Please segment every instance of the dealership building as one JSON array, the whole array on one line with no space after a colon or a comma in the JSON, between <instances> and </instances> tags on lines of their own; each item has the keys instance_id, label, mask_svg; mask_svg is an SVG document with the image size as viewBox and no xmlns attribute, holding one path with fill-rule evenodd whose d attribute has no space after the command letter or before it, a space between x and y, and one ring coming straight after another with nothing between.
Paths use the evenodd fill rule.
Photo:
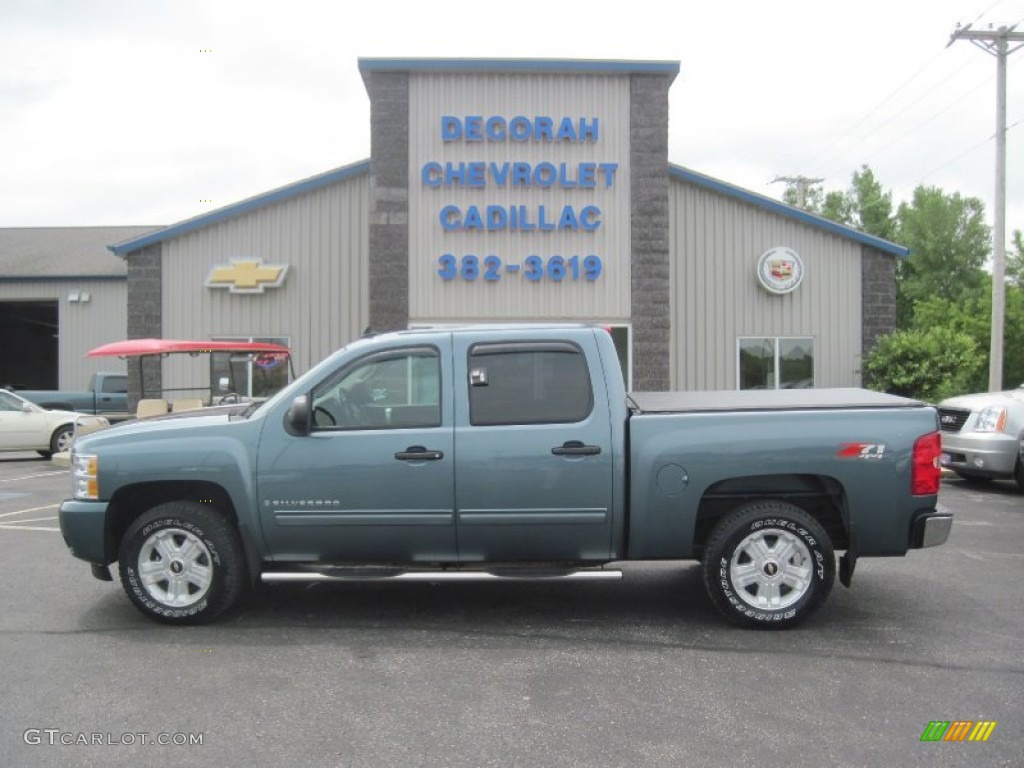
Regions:
<instances>
[{"instance_id":1,"label":"dealership building","mask_svg":"<svg viewBox=\"0 0 1024 768\"><path fill-rule=\"evenodd\" d=\"M371 157L185 221L110 241L111 263L124 277L123 309L124 325L106 327L106 341L129 337L273 340L292 346L299 372L364 332L482 322L585 322L610 327L633 390L857 386L862 354L895 325L895 264L908 250L668 161L669 94L679 63L642 61L363 59L358 62L371 106ZM210 374L168 360L147 372L146 389L202 386ZM63 341L68 331L61 317L59 354L80 359L86 349ZM11 285L0 279L0 305Z\"/></svg>"}]
</instances>

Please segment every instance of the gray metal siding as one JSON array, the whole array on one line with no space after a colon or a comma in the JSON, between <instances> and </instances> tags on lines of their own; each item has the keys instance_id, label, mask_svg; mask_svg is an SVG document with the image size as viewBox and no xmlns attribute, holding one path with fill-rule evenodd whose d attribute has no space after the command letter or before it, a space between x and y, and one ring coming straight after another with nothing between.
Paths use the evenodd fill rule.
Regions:
<instances>
[{"instance_id":1,"label":"gray metal siding","mask_svg":"<svg viewBox=\"0 0 1024 768\"><path fill-rule=\"evenodd\" d=\"M737 338L799 336L814 338L815 387L859 386L861 339L861 247L858 243L764 212L758 208L673 179L670 188L670 246L672 297L672 389L685 390L737 388ZM756 274L757 261L764 252L775 246L790 246L801 256L806 271L802 285L791 294L773 296L760 287Z\"/></svg>"},{"instance_id":2,"label":"gray metal siding","mask_svg":"<svg viewBox=\"0 0 1024 768\"><path fill-rule=\"evenodd\" d=\"M411 324L464 320L544 319L626 321L630 318L630 80L628 76L567 75L421 74L410 74L409 185L409 311ZM566 163L574 170L579 162L618 163L612 188L579 189L500 187L490 184L482 190L463 187L427 188L420 178L426 161ZM440 116L539 116L599 119L598 141L583 143L441 141ZM564 204L579 208L593 204L601 208L601 226L596 232L444 231L439 223L438 214L447 203L460 206L525 205L535 218L538 205L558 213ZM500 281L487 282L479 278L472 282L458 278L445 282L437 274L439 256L445 253L456 255L499 256L504 264L520 264L532 253L542 257L598 254L605 268L598 281L527 281L524 275L502 272Z\"/></svg>"},{"instance_id":3,"label":"gray metal siding","mask_svg":"<svg viewBox=\"0 0 1024 768\"><path fill-rule=\"evenodd\" d=\"M286 337L293 348L295 370L299 373L360 334L368 322L368 230L369 176L365 174L201 229L163 244L163 336L167 338L208 339L215 336ZM204 286L212 267L227 265L234 259L259 259L266 264L288 264L289 272L283 285L260 294L243 295ZM183 360L164 364L164 388L207 385L208 371Z\"/></svg>"},{"instance_id":4,"label":"gray metal siding","mask_svg":"<svg viewBox=\"0 0 1024 768\"><path fill-rule=\"evenodd\" d=\"M92 373L102 371L125 371L125 362L116 359L83 357L86 351L103 344L124 339L126 335L126 318L127 290L125 281L95 281L77 280L41 282L5 282L0 285L0 301L39 300L54 300L58 302L60 332L59 345L59 388L72 390L85 389ZM90 293L90 302L69 302L68 297L71 292Z\"/></svg>"}]
</instances>

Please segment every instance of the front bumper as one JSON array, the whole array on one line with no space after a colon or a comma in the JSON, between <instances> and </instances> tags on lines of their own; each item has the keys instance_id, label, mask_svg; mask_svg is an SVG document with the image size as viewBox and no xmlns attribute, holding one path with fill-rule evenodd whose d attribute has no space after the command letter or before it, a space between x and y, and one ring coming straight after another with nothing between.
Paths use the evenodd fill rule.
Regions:
<instances>
[{"instance_id":1,"label":"front bumper","mask_svg":"<svg viewBox=\"0 0 1024 768\"><path fill-rule=\"evenodd\" d=\"M941 464L943 468L993 478L1012 476L1021 446L1018 438L1002 433L962 432L964 433L943 433Z\"/></svg>"},{"instance_id":2,"label":"front bumper","mask_svg":"<svg viewBox=\"0 0 1024 768\"><path fill-rule=\"evenodd\" d=\"M911 526L910 547L916 549L938 546L947 542L951 531L953 520L953 514L945 509L940 508L919 515L914 518Z\"/></svg>"},{"instance_id":3,"label":"front bumper","mask_svg":"<svg viewBox=\"0 0 1024 768\"><path fill-rule=\"evenodd\" d=\"M64 500L59 509L59 523L62 535L72 554L76 557L91 563L104 565L112 561L107 552L106 519L108 502L69 500Z\"/></svg>"}]
</instances>

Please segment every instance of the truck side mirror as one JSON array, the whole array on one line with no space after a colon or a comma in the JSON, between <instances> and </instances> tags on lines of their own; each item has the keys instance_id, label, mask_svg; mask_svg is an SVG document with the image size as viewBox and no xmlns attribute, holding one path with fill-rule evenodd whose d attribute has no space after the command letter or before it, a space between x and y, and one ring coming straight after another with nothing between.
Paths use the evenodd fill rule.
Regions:
<instances>
[{"instance_id":1,"label":"truck side mirror","mask_svg":"<svg viewBox=\"0 0 1024 768\"><path fill-rule=\"evenodd\" d=\"M298 436L305 436L310 434L311 428L311 418L310 395L307 394L294 399L286 414L284 422L285 428L290 434Z\"/></svg>"}]
</instances>

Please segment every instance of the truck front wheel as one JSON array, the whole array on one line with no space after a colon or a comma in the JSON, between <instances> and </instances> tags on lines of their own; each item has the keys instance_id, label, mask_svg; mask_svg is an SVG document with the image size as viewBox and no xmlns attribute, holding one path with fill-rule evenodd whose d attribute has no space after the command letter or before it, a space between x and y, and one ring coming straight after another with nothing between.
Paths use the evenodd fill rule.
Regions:
<instances>
[{"instance_id":1,"label":"truck front wheel","mask_svg":"<svg viewBox=\"0 0 1024 768\"><path fill-rule=\"evenodd\" d=\"M212 507L189 501L172 501L157 506L142 515L131 524L122 540L119 552L119 571L123 588L136 607L149 617L162 622L178 624L198 624L211 621L230 607L239 597L245 585L245 563L240 539L236 530Z\"/></svg>"},{"instance_id":2,"label":"truck front wheel","mask_svg":"<svg viewBox=\"0 0 1024 768\"><path fill-rule=\"evenodd\" d=\"M831 590L836 571L833 548L823 527L802 509L783 501L767 500L743 505L725 516L714 528L708 540L704 562L704 581L712 602L725 617L741 626L763 628L786 628L801 622L821 605Z\"/></svg>"}]
</instances>

